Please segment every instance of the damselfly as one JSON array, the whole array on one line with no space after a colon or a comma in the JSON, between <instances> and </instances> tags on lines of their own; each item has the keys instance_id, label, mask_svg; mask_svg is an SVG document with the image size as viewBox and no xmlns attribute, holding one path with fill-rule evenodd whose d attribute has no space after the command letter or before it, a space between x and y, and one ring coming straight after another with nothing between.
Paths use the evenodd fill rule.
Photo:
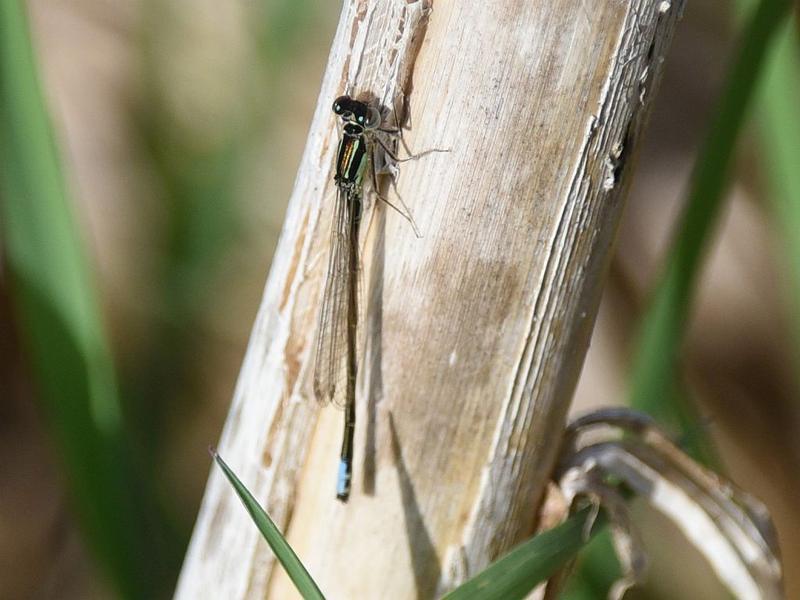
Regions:
<instances>
[{"instance_id":1,"label":"damselfly","mask_svg":"<svg viewBox=\"0 0 800 600\"><path fill-rule=\"evenodd\" d=\"M352 472L355 419L355 394L357 371L358 290L360 265L359 238L363 207L364 176L371 175L371 184L376 195L414 224L409 214L404 214L380 195L377 182L378 166L378 148L392 160L399 161L387 143L388 137L399 133L399 129L382 128L382 113L373 104L354 99L349 96L341 96L333 103L333 112L342 120L342 135L338 149L335 172L336 195L328 265L317 336L316 361L314 376L314 392L320 402L331 402L344 408L344 427L336 491L338 500L346 501L349 497Z\"/></svg>"}]
</instances>

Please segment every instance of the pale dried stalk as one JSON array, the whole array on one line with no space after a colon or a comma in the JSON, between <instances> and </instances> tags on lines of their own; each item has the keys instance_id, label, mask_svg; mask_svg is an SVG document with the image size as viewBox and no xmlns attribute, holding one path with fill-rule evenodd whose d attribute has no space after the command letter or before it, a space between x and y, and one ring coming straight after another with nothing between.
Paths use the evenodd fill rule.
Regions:
<instances>
[{"instance_id":1,"label":"pale dried stalk","mask_svg":"<svg viewBox=\"0 0 800 600\"><path fill-rule=\"evenodd\" d=\"M569 402L582 362L621 209L625 176L682 3L637 0L436 2L426 26L423 0L352 0L343 11L301 167L219 450L277 521L326 594L333 598L429 597L474 573L532 531L539 502L555 459ZM365 258L366 354L362 362L353 493L347 506L333 500L342 413L316 407L310 390L314 334L330 225L331 170L337 137L330 102L343 92L370 91L390 105L403 93L410 101L411 127L406 136L412 148L451 147L453 152L403 164L399 188L424 233L420 240L399 216L378 209L370 231L371 246ZM283 598L291 594L289 584L223 478L215 471L211 476L176 594L180 598Z\"/></svg>"},{"instance_id":2,"label":"pale dried stalk","mask_svg":"<svg viewBox=\"0 0 800 600\"><path fill-rule=\"evenodd\" d=\"M617 408L599 410L581 417L569 425L559 466L560 487L567 500L574 506L577 497L587 497L605 508L617 545L617 554L626 576L610 591L609 598L619 598L628 587L643 580L646 558L642 544L638 540L619 490L621 482L655 509L674 522L709 563L734 598L776 600L783 599L782 568L775 530L765 505L730 482L695 462L668 438L648 416L627 409Z\"/></svg>"}]
</instances>

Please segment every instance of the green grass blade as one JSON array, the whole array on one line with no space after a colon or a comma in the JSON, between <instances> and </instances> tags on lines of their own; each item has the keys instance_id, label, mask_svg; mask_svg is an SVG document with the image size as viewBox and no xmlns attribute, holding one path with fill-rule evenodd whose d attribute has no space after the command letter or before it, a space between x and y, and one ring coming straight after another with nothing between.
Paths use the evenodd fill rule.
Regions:
<instances>
[{"instance_id":1,"label":"green grass blade","mask_svg":"<svg viewBox=\"0 0 800 600\"><path fill-rule=\"evenodd\" d=\"M739 50L729 72L708 134L696 162L685 209L677 228L677 235L667 257L664 273L655 290L652 304L644 319L633 367L630 405L652 415L665 425L686 430L697 420L688 413L689 407L680 405L680 397L674 386L676 361L684 335L696 281L702 265L703 254L719 216L737 138L744 121L770 45L779 27L787 18L791 4L790 0L762 0L744 29Z\"/></svg>"},{"instance_id":2,"label":"green grass blade","mask_svg":"<svg viewBox=\"0 0 800 600\"><path fill-rule=\"evenodd\" d=\"M555 571L573 557L589 540L584 537L586 522L591 510L587 508L580 511L555 528L544 532L523 543L470 580L444 596L444 600L509 600L525 598L535 587L552 576ZM592 529L592 534L598 531L603 520L601 515L595 522Z\"/></svg>"},{"instance_id":3,"label":"green grass blade","mask_svg":"<svg viewBox=\"0 0 800 600\"><path fill-rule=\"evenodd\" d=\"M212 455L235 490L252 519L293 582L301 595L308 600L324 600L324 596L278 528L244 485L218 454L212 450Z\"/></svg>"},{"instance_id":4,"label":"green grass blade","mask_svg":"<svg viewBox=\"0 0 800 600\"><path fill-rule=\"evenodd\" d=\"M763 92L760 96L758 114L762 142L759 155L766 176L775 226L782 237L785 281L784 285L791 301L795 364L800 366L800 167L800 103L800 31L798 23L790 20L780 33L772 60L766 71Z\"/></svg>"},{"instance_id":5,"label":"green grass blade","mask_svg":"<svg viewBox=\"0 0 800 600\"><path fill-rule=\"evenodd\" d=\"M137 512L141 504L136 501L137 483L131 478L115 377L80 241L75 228L54 137L40 87L24 9L20 0L6 0L0 3L0 211L5 263L8 273L17 326L36 380L38 396L66 470L71 499L79 515L85 538L122 598L155 597L155 587L162 583L155 579Z\"/></svg>"},{"instance_id":6,"label":"green grass blade","mask_svg":"<svg viewBox=\"0 0 800 600\"><path fill-rule=\"evenodd\" d=\"M581 600L607 597L608 591L617 580L624 575L613 546L611 531L607 529L595 536L582 552L578 568L569 579L565 591L561 596L570 600Z\"/></svg>"}]
</instances>

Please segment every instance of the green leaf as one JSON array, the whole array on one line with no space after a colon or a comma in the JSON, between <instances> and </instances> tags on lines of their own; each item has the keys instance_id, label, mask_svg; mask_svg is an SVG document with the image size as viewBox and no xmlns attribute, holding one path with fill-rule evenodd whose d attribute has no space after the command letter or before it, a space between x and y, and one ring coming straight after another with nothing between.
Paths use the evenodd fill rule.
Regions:
<instances>
[{"instance_id":1,"label":"green leaf","mask_svg":"<svg viewBox=\"0 0 800 600\"><path fill-rule=\"evenodd\" d=\"M322 593L280 531L256 500L219 455L215 451L211 450L212 455L235 490L252 519L293 582L299 592L305 599L324 600Z\"/></svg>"},{"instance_id":2,"label":"green leaf","mask_svg":"<svg viewBox=\"0 0 800 600\"><path fill-rule=\"evenodd\" d=\"M601 516L596 519L588 540L584 534L586 522L590 515L591 508L585 508L569 518L562 524L550 530L543 532L517 547L476 576L445 596L443 600L509 600L525 598L536 586L545 581L560 567L575 556L601 526L603 520Z\"/></svg>"},{"instance_id":3,"label":"green leaf","mask_svg":"<svg viewBox=\"0 0 800 600\"><path fill-rule=\"evenodd\" d=\"M155 597L164 583L142 522L141 486L133 474L125 436L115 375L82 246L73 220L54 135L41 91L24 8L20 0L0 1L0 218L3 247L17 327L35 378L36 391L66 470L72 505L78 512L86 541L123 598Z\"/></svg>"},{"instance_id":4,"label":"green leaf","mask_svg":"<svg viewBox=\"0 0 800 600\"><path fill-rule=\"evenodd\" d=\"M766 180L776 230L781 234L784 275L783 286L791 301L795 365L800 365L800 168L800 113L797 108L800 95L800 29L795 21L788 20L780 32L772 59L766 70L765 82L759 100L758 114L761 138L759 157L762 168L767 176Z\"/></svg>"},{"instance_id":5,"label":"green leaf","mask_svg":"<svg viewBox=\"0 0 800 600\"><path fill-rule=\"evenodd\" d=\"M739 50L729 71L707 137L696 162L685 209L676 229L677 234L667 256L664 272L655 289L652 303L644 318L634 361L629 405L650 414L664 425L687 431L698 421L675 386L676 364L686 327L697 280L703 264L704 252L712 235L722 207L737 139L755 91L771 43L780 26L787 18L792 3L788 0L762 0L744 29ZM693 447L695 456L709 461L708 453Z\"/></svg>"}]
</instances>

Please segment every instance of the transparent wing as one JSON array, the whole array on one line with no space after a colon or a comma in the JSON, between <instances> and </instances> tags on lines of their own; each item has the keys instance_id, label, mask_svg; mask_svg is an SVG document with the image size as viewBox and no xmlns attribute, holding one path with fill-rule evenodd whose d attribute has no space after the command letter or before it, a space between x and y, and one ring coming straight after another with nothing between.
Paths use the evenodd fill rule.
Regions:
<instances>
[{"instance_id":1,"label":"transparent wing","mask_svg":"<svg viewBox=\"0 0 800 600\"><path fill-rule=\"evenodd\" d=\"M358 313L358 227L356 211L360 212L360 198L340 189L337 194L331 236L329 260L317 334L314 379L314 390L317 400L322 403L330 402L341 407L347 403L348 377L355 378L356 329Z\"/></svg>"}]
</instances>

